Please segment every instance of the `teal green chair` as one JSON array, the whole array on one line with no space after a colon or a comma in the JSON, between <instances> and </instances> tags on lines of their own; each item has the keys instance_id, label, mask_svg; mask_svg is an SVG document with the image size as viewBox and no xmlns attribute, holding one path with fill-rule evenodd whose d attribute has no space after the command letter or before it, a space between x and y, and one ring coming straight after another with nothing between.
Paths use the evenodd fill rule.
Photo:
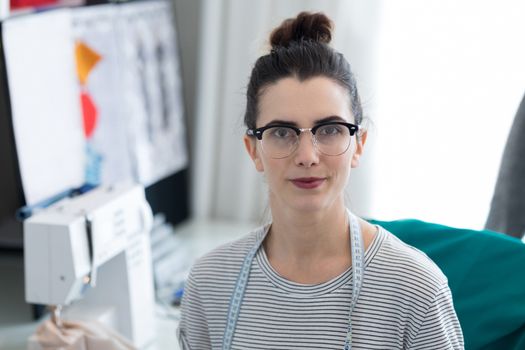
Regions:
<instances>
[{"instance_id":1,"label":"teal green chair","mask_svg":"<svg viewBox=\"0 0 525 350\"><path fill-rule=\"evenodd\" d=\"M426 253L442 270L448 278L454 301L455 308L464 334L465 346L466 350L525 350L525 244L515 238L487 230L481 231L454 228L415 220L399 220L390 222L371 220L372 223L379 224L408 244L413 246Z\"/></svg>"}]
</instances>

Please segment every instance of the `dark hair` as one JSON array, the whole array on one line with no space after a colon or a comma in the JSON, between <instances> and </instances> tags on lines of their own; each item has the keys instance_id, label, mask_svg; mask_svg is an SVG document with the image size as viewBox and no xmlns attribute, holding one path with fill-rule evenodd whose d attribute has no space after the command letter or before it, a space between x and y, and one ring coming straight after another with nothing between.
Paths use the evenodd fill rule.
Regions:
<instances>
[{"instance_id":1,"label":"dark hair","mask_svg":"<svg viewBox=\"0 0 525 350\"><path fill-rule=\"evenodd\" d=\"M320 76L331 78L347 90L349 94L351 109L357 124L361 124L362 118L362 108L355 80L348 62L343 55L329 46L332 36L332 21L322 13L315 13L301 12L294 18L285 19L280 26L273 30L270 36L271 52L259 58L253 67L247 90L247 104L244 119L245 125L251 129L255 128L258 114L258 101L265 88L281 79L288 77L295 77L301 81Z\"/></svg>"}]
</instances>

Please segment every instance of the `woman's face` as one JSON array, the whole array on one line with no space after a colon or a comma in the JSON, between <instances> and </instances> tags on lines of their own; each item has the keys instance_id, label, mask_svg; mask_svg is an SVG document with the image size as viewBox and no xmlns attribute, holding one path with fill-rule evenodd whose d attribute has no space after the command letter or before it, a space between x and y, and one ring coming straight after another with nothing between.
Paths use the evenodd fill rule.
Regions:
<instances>
[{"instance_id":1,"label":"woman's face","mask_svg":"<svg viewBox=\"0 0 525 350\"><path fill-rule=\"evenodd\" d=\"M307 131L300 134L298 147L290 156L280 159L271 158L263 152L260 142L254 137L245 136L245 145L258 171L264 173L269 187L272 209L290 209L302 211L316 211L330 208L339 200L342 204L344 190L351 168L357 167L366 137L364 133L357 142L355 134L351 138L351 145L345 153L337 156L328 156L321 153L314 146L311 133ZM259 114L256 127L260 128L276 121L283 121L301 128L311 128L327 117L337 116L344 122L354 123L347 91L331 79L324 77L315 77L302 82L295 78L284 78L266 88L259 100Z\"/></svg>"}]
</instances>

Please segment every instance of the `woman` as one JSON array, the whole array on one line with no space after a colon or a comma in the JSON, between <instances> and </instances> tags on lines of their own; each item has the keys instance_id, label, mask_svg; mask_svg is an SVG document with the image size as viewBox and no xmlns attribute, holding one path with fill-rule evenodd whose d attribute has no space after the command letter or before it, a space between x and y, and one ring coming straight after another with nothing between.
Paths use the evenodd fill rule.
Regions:
<instances>
[{"instance_id":1,"label":"woman","mask_svg":"<svg viewBox=\"0 0 525 350\"><path fill-rule=\"evenodd\" d=\"M329 46L332 24L324 14L301 13L295 18L284 21L271 35L272 52L259 58L254 66L248 87L245 120L247 131L244 143L257 171L264 173L268 186L272 222L237 241L218 248L197 261L189 276L182 304L182 317L178 332L182 349L463 349L462 331L455 313L446 277L425 254L401 242L389 232L356 217L345 208L344 191L351 169L357 167L368 135L361 127L362 110L354 78L344 57Z\"/></svg>"}]
</instances>

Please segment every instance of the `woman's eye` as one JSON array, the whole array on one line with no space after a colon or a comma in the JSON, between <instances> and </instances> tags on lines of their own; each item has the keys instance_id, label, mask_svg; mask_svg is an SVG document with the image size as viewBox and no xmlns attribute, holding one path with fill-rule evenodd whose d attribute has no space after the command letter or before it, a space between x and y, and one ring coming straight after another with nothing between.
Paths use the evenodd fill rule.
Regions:
<instances>
[{"instance_id":1,"label":"woman's eye","mask_svg":"<svg viewBox=\"0 0 525 350\"><path fill-rule=\"evenodd\" d=\"M289 129L287 128L275 128L272 133L273 136L280 138L284 138L289 137L291 133Z\"/></svg>"},{"instance_id":2,"label":"woman's eye","mask_svg":"<svg viewBox=\"0 0 525 350\"><path fill-rule=\"evenodd\" d=\"M330 126L325 126L320 129L319 132L323 135L336 135L340 133L341 133L341 129L339 126L333 125L328 125Z\"/></svg>"}]
</instances>

